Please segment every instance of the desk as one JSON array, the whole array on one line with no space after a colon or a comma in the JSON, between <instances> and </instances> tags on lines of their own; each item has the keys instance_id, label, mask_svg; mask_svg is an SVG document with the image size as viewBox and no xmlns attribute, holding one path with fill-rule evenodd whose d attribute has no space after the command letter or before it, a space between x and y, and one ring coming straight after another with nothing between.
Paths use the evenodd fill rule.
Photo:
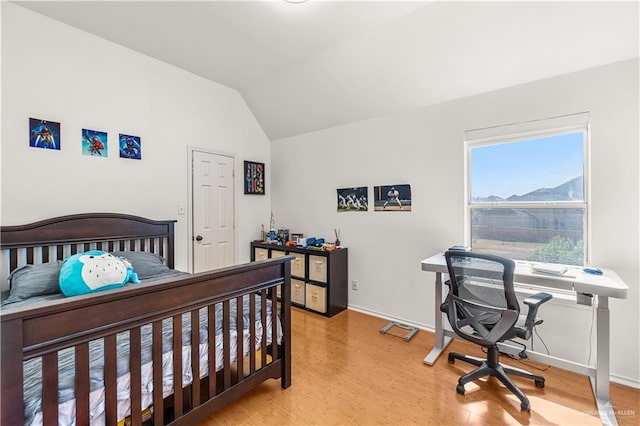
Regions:
<instances>
[{"instance_id":1,"label":"desk","mask_svg":"<svg viewBox=\"0 0 640 426\"><path fill-rule=\"evenodd\" d=\"M608 297L625 299L629 288L612 270L603 269L604 275L595 275L584 273L581 268L571 268L562 276L545 275L531 272L530 262L516 262L514 282L518 283L531 284L551 290L560 289L573 291L579 296L585 294L597 296L585 298L591 304L596 303L596 353L593 367L532 351L527 351L528 358L537 361L589 376L602 423L608 425L617 425L614 410L609 400L609 362L610 358L609 337L609 320ZM443 287L442 274L449 274L443 252L425 259L421 262L422 270L436 273L434 306L435 316L435 345L424 359L424 364L433 365L455 335L452 331L445 329L443 325L445 314L440 311L440 306L443 300ZM504 345L507 351L508 345Z\"/></svg>"}]
</instances>

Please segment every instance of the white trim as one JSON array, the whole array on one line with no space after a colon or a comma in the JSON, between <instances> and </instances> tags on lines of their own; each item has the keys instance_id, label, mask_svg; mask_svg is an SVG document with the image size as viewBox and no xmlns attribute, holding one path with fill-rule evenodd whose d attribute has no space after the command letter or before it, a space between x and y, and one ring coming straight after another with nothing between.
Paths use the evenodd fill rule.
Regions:
<instances>
[{"instance_id":1,"label":"white trim","mask_svg":"<svg viewBox=\"0 0 640 426\"><path fill-rule=\"evenodd\" d=\"M468 130L464 132L464 140L467 142L479 143L497 139L512 138L512 137L519 138L525 135L533 135L545 133L552 129L559 130L584 127L588 125L590 121L590 112L581 112L572 114L509 124L483 128Z\"/></svg>"},{"instance_id":2,"label":"white trim","mask_svg":"<svg viewBox=\"0 0 640 426\"><path fill-rule=\"evenodd\" d=\"M548 208L552 209L569 208L584 209L583 229L584 259L585 265L589 265L591 257L591 213L590 198L591 194L590 181L590 115L588 111L574 114L486 128L469 130L464 132L464 171L465 175L464 200L464 245L472 246L471 225L471 210L480 208L521 209ZM473 202L471 198L471 150L478 147L505 143L515 143L527 140L572 133L582 132L583 138L583 200L574 202L561 201L553 202Z\"/></svg>"},{"instance_id":3,"label":"white trim","mask_svg":"<svg viewBox=\"0 0 640 426\"><path fill-rule=\"evenodd\" d=\"M396 321L407 325L416 327L421 330L429 331L430 332L435 333L435 328L426 324L419 323L403 318L389 315L389 314L382 313L365 308L360 307L349 304L347 309L390 321Z\"/></svg>"},{"instance_id":4,"label":"white trim","mask_svg":"<svg viewBox=\"0 0 640 426\"><path fill-rule=\"evenodd\" d=\"M592 238L591 211L591 154L591 134L590 123L587 123L586 128L586 132L584 140L584 163L583 184L583 188L586 205L585 220L584 228L585 235L583 235L585 248L585 264L590 266L592 257L592 246L591 242Z\"/></svg>"}]
</instances>

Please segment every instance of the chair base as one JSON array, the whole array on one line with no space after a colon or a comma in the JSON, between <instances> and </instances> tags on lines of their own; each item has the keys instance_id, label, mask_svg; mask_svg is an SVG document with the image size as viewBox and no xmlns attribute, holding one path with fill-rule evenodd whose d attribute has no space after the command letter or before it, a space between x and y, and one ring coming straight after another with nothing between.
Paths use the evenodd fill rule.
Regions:
<instances>
[{"instance_id":1,"label":"chair base","mask_svg":"<svg viewBox=\"0 0 640 426\"><path fill-rule=\"evenodd\" d=\"M518 388L508 375L509 374L535 380L536 387L543 388L545 381L544 377L524 370L509 366L501 365L498 360L499 354L497 347L488 347L487 360L454 352L448 353L448 359L449 363L454 363L456 359L469 363L478 367L478 368L460 377L456 389L458 394L464 395L465 391L464 386L467 383L486 376L494 376L508 388L512 393L518 397L521 402L521 410L530 412L530 404L528 399L524 393Z\"/></svg>"}]
</instances>

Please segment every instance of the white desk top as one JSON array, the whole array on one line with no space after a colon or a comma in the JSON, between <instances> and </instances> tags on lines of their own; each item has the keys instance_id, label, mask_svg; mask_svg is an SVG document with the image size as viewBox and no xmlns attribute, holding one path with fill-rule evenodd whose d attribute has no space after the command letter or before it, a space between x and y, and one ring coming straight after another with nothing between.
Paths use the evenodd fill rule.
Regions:
<instances>
[{"instance_id":1,"label":"white desk top","mask_svg":"<svg viewBox=\"0 0 640 426\"><path fill-rule=\"evenodd\" d=\"M585 293L623 299L627 298L628 290L628 285L621 280L614 271L607 269L602 269L604 275L595 275L586 273L579 267L571 267L564 275L558 276L531 272L531 262L516 261L516 267L514 279L518 283L528 284L573 291L580 293ZM444 253L440 253L423 260L421 263L423 271L444 273L448 273Z\"/></svg>"}]
</instances>

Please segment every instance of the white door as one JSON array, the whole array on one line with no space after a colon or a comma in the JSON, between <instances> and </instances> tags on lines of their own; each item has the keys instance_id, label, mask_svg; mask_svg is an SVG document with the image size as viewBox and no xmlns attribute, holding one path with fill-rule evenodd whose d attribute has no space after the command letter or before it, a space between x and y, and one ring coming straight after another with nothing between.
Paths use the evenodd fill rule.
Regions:
<instances>
[{"instance_id":1,"label":"white door","mask_svg":"<svg viewBox=\"0 0 640 426\"><path fill-rule=\"evenodd\" d=\"M197 273L235 264L234 197L234 157L193 150L192 155L192 181L193 195L192 199L193 231L192 237L193 251L193 272Z\"/></svg>"}]
</instances>

